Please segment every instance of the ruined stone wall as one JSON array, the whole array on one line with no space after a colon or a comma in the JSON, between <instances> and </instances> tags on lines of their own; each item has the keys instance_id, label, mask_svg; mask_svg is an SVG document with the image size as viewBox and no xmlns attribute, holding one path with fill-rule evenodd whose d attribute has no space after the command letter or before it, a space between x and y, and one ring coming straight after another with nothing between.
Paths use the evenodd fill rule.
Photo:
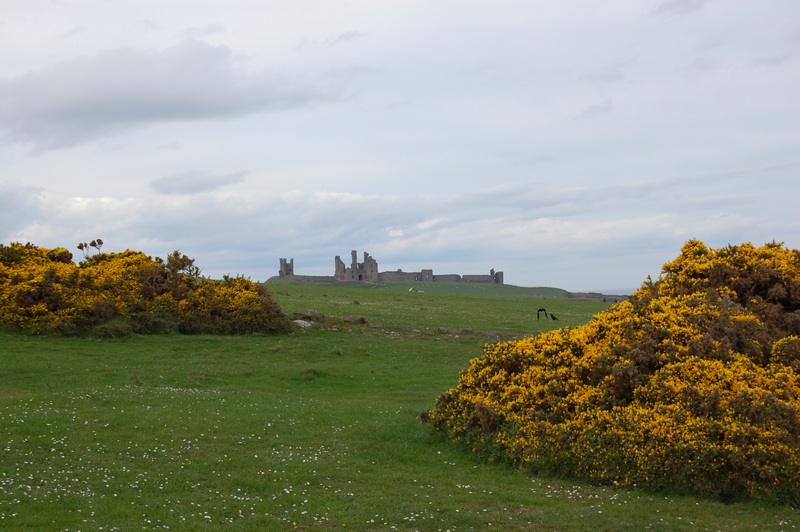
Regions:
<instances>
[{"instance_id":1,"label":"ruined stone wall","mask_svg":"<svg viewBox=\"0 0 800 532\"><path fill-rule=\"evenodd\" d=\"M364 260L361 264L361 280L376 282L380 279L380 275L378 271L378 262L366 252L364 252Z\"/></svg>"},{"instance_id":2,"label":"ruined stone wall","mask_svg":"<svg viewBox=\"0 0 800 532\"><path fill-rule=\"evenodd\" d=\"M496 272L493 268L488 275L466 275L462 276L462 281L465 282L486 283L490 283L503 284L503 272Z\"/></svg>"},{"instance_id":3,"label":"ruined stone wall","mask_svg":"<svg viewBox=\"0 0 800 532\"><path fill-rule=\"evenodd\" d=\"M381 272L379 275L379 279L382 281L424 281L423 276L421 272L403 272L402 270L393 271Z\"/></svg>"},{"instance_id":4,"label":"ruined stone wall","mask_svg":"<svg viewBox=\"0 0 800 532\"><path fill-rule=\"evenodd\" d=\"M444 275L433 275L433 282L461 282L461 275L455 274L446 274Z\"/></svg>"},{"instance_id":5,"label":"ruined stone wall","mask_svg":"<svg viewBox=\"0 0 800 532\"><path fill-rule=\"evenodd\" d=\"M334 278L339 281L344 281L349 280L350 273L341 259L340 256L335 256L335 269Z\"/></svg>"},{"instance_id":6,"label":"ruined stone wall","mask_svg":"<svg viewBox=\"0 0 800 532\"><path fill-rule=\"evenodd\" d=\"M495 281L494 277L490 275L465 275L461 277L463 282L484 283L494 283Z\"/></svg>"}]
</instances>

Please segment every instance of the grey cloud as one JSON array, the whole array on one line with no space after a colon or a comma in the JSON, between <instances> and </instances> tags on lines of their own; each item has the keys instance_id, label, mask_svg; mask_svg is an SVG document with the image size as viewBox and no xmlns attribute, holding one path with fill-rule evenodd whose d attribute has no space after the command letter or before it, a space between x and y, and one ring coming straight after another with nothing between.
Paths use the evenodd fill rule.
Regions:
<instances>
[{"instance_id":1,"label":"grey cloud","mask_svg":"<svg viewBox=\"0 0 800 532\"><path fill-rule=\"evenodd\" d=\"M357 31L347 31L335 37L325 40L326 44L333 46L358 39L364 36L364 33Z\"/></svg>"},{"instance_id":2,"label":"grey cloud","mask_svg":"<svg viewBox=\"0 0 800 532\"><path fill-rule=\"evenodd\" d=\"M300 39L293 49L295 52L302 53L318 49L321 47L334 47L353 41L360 39L366 34L358 31L348 31L322 40L320 40L305 38Z\"/></svg>"},{"instance_id":3,"label":"grey cloud","mask_svg":"<svg viewBox=\"0 0 800 532\"><path fill-rule=\"evenodd\" d=\"M16 233L32 221L37 219L42 215L41 201L42 189L26 185L0 182L0 227L5 234L1 236L9 240L15 237Z\"/></svg>"},{"instance_id":4,"label":"grey cloud","mask_svg":"<svg viewBox=\"0 0 800 532\"><path fill-rule=\"evenodd\" d=\"M595 118L609 114L613 108L613 101L609 98L604 99L606 100L587 106L580 115L581 118L590 119Z\"/></svg>"},{"instance_id":5,"label":"grey cloud","mask_svg":"<svg viewBox=\"0 0 800 532\"><path fill-rule=\"evenodd\" d=\"M359 65L347 65L349 66L331 68L327 70L327 74L330 78L338 80L349 81L364 76L374 74L378 71L376 69Z\"/></svg>"},{"instance_id":6,"label":"grey cloud","mask_svg":"<svg viewBox=\"0 0 800 532\"><path fill-rule=\"evenodd\" d=\"M518 211L519 212L535 213L536 216L551 215L575 199L575 193L568 189L552 189L540 183L530 183L499 186L477 192L462 194L449 199L444 206L446 212L462 213L467 220L477 218L473 213L485 210L501 210L507 213Z\"/></svg>"},{"instance_id":7,"label":"grey cloud","mask_svg":"<svg viewBox=\"0 0 800 532\"><path fill-rule=\"evenodd\" d=\"M778 55L762 57L755 60L753 63L754 66L765 67L772 67L781 65L789 61L793 58L794 54L788 52Z\"/></svg>"},{"instance_id":8,"label":"grey cloud","mask_svg":"<svg viewBox=\"0 0 800 532\"><path fill-rule=\"evenodd\" d=\"M135 24L138 28L145 32L154 32L159 31L162 29L160 25L154 21L149 19L141 19Z\"/></svg>"},{"instance_id":9,"label":"grey cloud","mask_svg":"<svg viewBox=\"0 0 800 532\"><path fill-rule=\"evenodd\" d=\"M633 58L630 59L620 60L613 62L602 68L581 75L580 79L587 82L601 84L613 84L622 82L626 80L626 75L625 70L636 65L637 60Z\"/></svg>"},{"instance_id":10,"label":"grey cloud","mask_svg":"<svg viewBox=\"0 0 800 532\"><path fill-rule=\"evenodd\" d=\"M508 221L548 218L564 220L600 220L619 213L643 215L659 212L665 212L682 216L704 212L749 212L753 199L753 191L775 174L791 175L796 165L779 166L715 173L691 175L621 184L604 184L567 188L554 183L540 182L505 185L472 193L462 194L441 202L442 211L448 213L449 219L462 223L470 220L495 217L500 213Z\"/></svg>"},{"instance_id":11,"label":"grey cloud","mask_svg":"<svg viewBox=\"0 0 800 532\"><path fill-rule=\"evenodd\" d=\"M224 26L217 24L210 24L200 27L195 27L189 28L183 32L190 39L197 39L205 36L223 33L225 30Z\"/></svg>"},{"instance_id":12,"label":"grey cloud","mask_svg":"<svg viewBox=\"0 0 800 532\"><path fill-rule=\"evenodd\" d=\"M692 77L696 75L704 75L713 73L723 68L723 62L717 58L708 56L697 56L690 62L686 69L688 76Z\"/></svg>"},{"instance_id":13,"label":"grey cloud","mask_svg":"<svg viewBox=\"0 0 800 532\"><path fill-rule=\"evenodd\" d=\"M528 156L521 156L512 160L511 165L521 167L530 166L535 166L554 162L557 160L555 157L547 155L532 155Z\"/></svg>"},{"instance_id":14,"label":"grey cloud","mask_svg":"<svg viewBox=\"0 0 800 532\"><path fill-rule=\"evenodd\" d=\"M693 46L693 50L698 53L703 53L721 48L726 42L726 40L719 36L707 36L700 40Z\"/></svg>"},{"instance_id":15,"label":"grey cloud","mask_svg":"<svg viewBox=\"0 0 800 532\"><path fill-rule=\"evenodd\" d=\"M214 46L195 40L188 40L163 51L119 49L104 52L92 57L81 57L11 79L0 79L0 131L4 130L10 140L31 144L38 151L70 147L92 139L149 123L231 117L260 111L295 108L319 101L328 101L338 98L338 90L323 83L266 75L248 76L235 71L231 50L223 46Z\"/></svg>"},{"instance_id":16,"label":"grey cloud","mask_svg":"<svg viewBox=\"0 0 800 532\"><path fill-rule=\"evenodd\" d=\"M252 248L254 244L266 246L265 241L271 242L269 247L309 248L320 247L348 240L365 241L375 236L375 228L387 223L400 223L404 220L424 218L427 201L415 206L413 200L402 200L330 193L298 193L280 194L232 192L228 194L206 194L177 199L169 196L158 197L146 208L159 215L137 217L138 234L158 234L161 238L179 243L184 241L208 249L230 246L240 249ZM237 250L238 255L248 255Z\"/></svg>"},{"instance_id":17,"label":"grey cloud","mask_svg":"<svg viewBox=\"0 0 800 532\"><path fill-rule=\"evenodd\" d=\"M235 184L243 181L248 172L241 171L220 175L211 174L206 172L195 171L162 177L151 181L149 184L152 189L162 194L172 195L181 194L194 194L205 191L214 190L229 185Z\"/></svg>"},{"instance_id":18,"label":"grey cloud","mask_svg":"<svg viewBox=\"0 0 800 532\"><path fill-rule=\"evenodd\" d=\"M651 11L651 15L658 16L665 16L686 15L699 10L703 8L711 0L668 0L661 2Z\"/></svg>"},{"instance_id":19,"label":"grey cloud","mask_svg":"<svg viewBox=\"0 0 800 532\"><path fill-rule=\"evenodd\" d=\"M606 68L608 69L596 71L582 75L581 79L589 82L602 84L613 83L618 83L624 81L625 75L617 68Z\"/></svg>"},{"instance_id":20,"label":"grey cloud","mask_svg":"<svg viewBox=\"0 0 800 532\"><path fill-rule=\"evenodd\" d=\"M499 150L492 153L492 155L514 167L536 166L554 162L558 159L551 155L543 153L518 150Z\"/></svg>"},{"instance_id":21,"label":"grey cloud","mask_svg":"<svg viewBox=\"0 0 800 532\"><path fill-rule=\"evenodd\" d=\"M75 36L85 32L85 28L81 27L83 26L79 26L77 27L71 28L71 29L58 35L59 38L67 38Z\"/></svg>"}]
</instances>

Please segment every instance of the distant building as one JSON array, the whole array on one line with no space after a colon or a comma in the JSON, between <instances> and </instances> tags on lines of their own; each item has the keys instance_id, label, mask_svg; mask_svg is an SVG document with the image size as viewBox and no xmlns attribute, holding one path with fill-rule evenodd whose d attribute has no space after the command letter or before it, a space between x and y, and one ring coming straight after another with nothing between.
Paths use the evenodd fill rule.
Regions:
<instances>
[{"instance_id":1,"label":"distant building","mask_svg":"<svg viewBox=\"0 0 800 532\"><path fill-rule=\"evenodd\" d=\"M335 266L334 279L341 281L408 281L431 282L459 282L503 284L503 272L496 272L493 268L488 275L462 275L456 274L434 275L432 269L424 269L418 272L404 272L400 269L394 271L378 272L378 262L365 251L363 262L359 263L357 259L357 250L351 250L351 263L349 267L341 260L340 256L335 256Z\"/></svg>"},{"instance_id":2,"label":"distant building","mask_svg":"<svg viewBox=\"0 0 800 532\"><path fill-rule=\"evenodd\" d=\"M288 261L284 258L280 258L280 263L279 276L287 276L294 275L294 262L293 258Z\"/></svg>"}]
</instances>

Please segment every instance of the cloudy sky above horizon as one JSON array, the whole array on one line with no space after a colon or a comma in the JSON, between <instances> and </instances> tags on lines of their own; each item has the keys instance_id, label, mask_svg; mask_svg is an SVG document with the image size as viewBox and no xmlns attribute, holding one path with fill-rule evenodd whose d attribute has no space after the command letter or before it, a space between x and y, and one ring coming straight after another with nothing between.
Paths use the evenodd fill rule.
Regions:
<instances>
[{"instance_id":1,"label":"cloudy sky above horizon","mask_svg":"<svg viewBox=\"0 0 800 532\"><path fill-rule=\"evenodd\" d=\"M279 257L295 258L295 274L332 275L335 254L349 262L350 250L368 251L384 270L472 274L501 270L509 284L607 292L635 288L678 254L683 242L696 237L711 246L778 241L800 249L800 97L800 4L794 0L485 1L481 0L284 1L226 0L0 0L0 242L31 242L44 247L68 246L79 259L76 243L101 237L106 251L136 249L162 257L176 248L195 258L205 275L242 274L261 281L277 274Z\"/></svg>"}]
</instances>

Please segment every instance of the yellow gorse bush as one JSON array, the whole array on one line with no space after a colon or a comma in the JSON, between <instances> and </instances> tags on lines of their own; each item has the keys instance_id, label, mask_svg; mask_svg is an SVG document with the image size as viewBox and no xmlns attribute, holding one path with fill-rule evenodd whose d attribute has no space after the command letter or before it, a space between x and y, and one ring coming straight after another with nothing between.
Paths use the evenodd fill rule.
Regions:
<instances>
[{"instance_id":1,"label":"yellow gorse bush","mask_svg":"<svg viewBox=\"0 0 800 532\"><path fill-rule=\"evenodd\" d=\"M98 253L77 264L73 262L71 253L63 248L49 249L13 243L8 246L0 244L0 323L21 331L34 334L81 334L92 330L97 335L116 336L131 333L198 332L219 334L261 332L285 332L289 330L288 319L263 287L243 277L226 277L220 281L201 278L192 260L176 251L164 261L133 250L117 253Z\"/></svg>"},{"instance_id":2,"label":"yellow gorse bush","mask_svg":"<svg viewBox=\"0 0 800 532\"><path fill-rule=\"evenodd\" d=\"M675 260L665 265L658 281L645 283L629 300L616 304L580 328L566 328L515 341L491 344L462 372L458 386L439 396L433 409L422 414L424 421L456 440L462 440L484 455L509 461L526 471L567 476L594 482L694 494L726 500L756 498L800 505L800 252L773 243L758 248L748 244L713 250L698 241L689 241Z\"/></svg>"}]
</instances>

